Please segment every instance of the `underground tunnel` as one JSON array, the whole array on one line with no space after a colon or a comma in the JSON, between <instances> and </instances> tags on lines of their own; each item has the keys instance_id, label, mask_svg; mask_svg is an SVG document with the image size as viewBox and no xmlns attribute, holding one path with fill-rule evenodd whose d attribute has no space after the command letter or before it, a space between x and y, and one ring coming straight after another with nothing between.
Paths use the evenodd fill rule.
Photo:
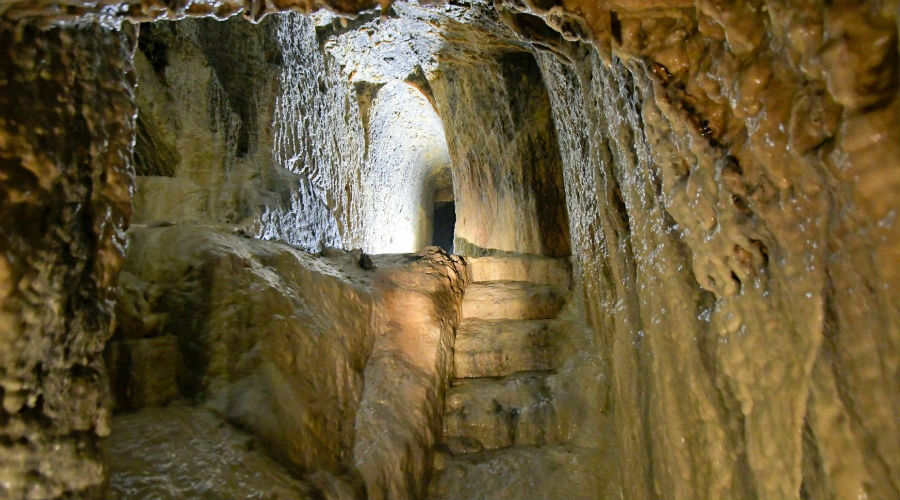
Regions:
<instances>
[{"instance_id":1,"label":"underground tunnel","mask_svg":"<svg viewBox=\"0 0 900 500\"><path fill-rule=\"evenodd\" d=\"M558 499L583 498L897 499L900 495L900 71L897 0L861 2L653 0L407 0L191 0L0 0L0 498Z\"/></svg>"}]
</instances>

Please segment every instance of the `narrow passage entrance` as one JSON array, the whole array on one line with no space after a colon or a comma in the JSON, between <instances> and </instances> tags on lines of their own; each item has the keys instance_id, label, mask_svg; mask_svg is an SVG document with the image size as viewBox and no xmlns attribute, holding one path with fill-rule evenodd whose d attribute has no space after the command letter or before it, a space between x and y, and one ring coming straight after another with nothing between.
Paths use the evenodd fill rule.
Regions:
<instances>
[{"instance_id":1,"label":"narrow passage entrance","mask_svg":"<svg viewBox=\"0 0 900 500\"><path fill-rule=\"evenodd\" d=\"M456 221L455 205L454 201L436 201L434 203L432 245L438 246L450 254L454 251L453 245L454 229Z\"/></svg>"}]
</instances>

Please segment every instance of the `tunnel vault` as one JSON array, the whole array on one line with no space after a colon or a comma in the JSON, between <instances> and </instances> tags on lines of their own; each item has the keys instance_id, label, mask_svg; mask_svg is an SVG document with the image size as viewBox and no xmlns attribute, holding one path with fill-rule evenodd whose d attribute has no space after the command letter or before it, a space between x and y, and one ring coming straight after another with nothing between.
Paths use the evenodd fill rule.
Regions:
<instances>
[{"instance_id":1,"label":"tunnel vault","mask_svg":"<svg viewBox=\"0 0 900 500\"><path fill-rule=\"evenodd\" d=\"M375 253L388 253L418 251L431 243L434 223L434 206L437 194L453 190L449 155L443 124L429 101L415 86L394 80L382 86L375 95L368 116L367 160L361 183L359 212L363 215L362 224L365 232L363 250Z\"/></svg>"}]
</instances>

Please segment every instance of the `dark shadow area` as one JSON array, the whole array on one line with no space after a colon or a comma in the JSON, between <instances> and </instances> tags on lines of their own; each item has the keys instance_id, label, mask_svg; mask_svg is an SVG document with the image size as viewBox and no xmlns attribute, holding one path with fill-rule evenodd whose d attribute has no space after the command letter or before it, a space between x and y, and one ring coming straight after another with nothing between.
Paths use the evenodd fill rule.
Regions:
<instances>
[{"instance_id":1,"label":"dark shadow area","mask_svg":"<svg viewBox=\"0 0 900 500\"><path fill-rule=\"evenodd\" d=\"M433 226L432 245L439 246L447 252L452 254L454 251L454 229L456 221L455 203L451 201L434 202Z\"/></svg>"}]
</instances>

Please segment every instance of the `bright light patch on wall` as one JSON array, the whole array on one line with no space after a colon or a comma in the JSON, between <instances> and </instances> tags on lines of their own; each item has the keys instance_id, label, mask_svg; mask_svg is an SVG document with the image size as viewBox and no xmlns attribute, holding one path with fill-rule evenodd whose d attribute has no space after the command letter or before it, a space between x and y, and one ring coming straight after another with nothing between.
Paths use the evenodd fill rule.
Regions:
<instances>
[{"instance_id":1,"label":"bright light patch on wall","mask_svg":"<svg viewBox=\"0 0 900 500\"><path fill-rule=\"evenodd\" d=\"M361 202L363 240L363 250L370 253L391 253L414 252L430 244L432 236L432 216L435 192L452 186L450 179L450 160L442 123L430 102L418 89L404 82L394 81L387 84L378 91L369 114L369 149L363 174L361 194L364 198Z\"/></svg>"}]
</instances>

